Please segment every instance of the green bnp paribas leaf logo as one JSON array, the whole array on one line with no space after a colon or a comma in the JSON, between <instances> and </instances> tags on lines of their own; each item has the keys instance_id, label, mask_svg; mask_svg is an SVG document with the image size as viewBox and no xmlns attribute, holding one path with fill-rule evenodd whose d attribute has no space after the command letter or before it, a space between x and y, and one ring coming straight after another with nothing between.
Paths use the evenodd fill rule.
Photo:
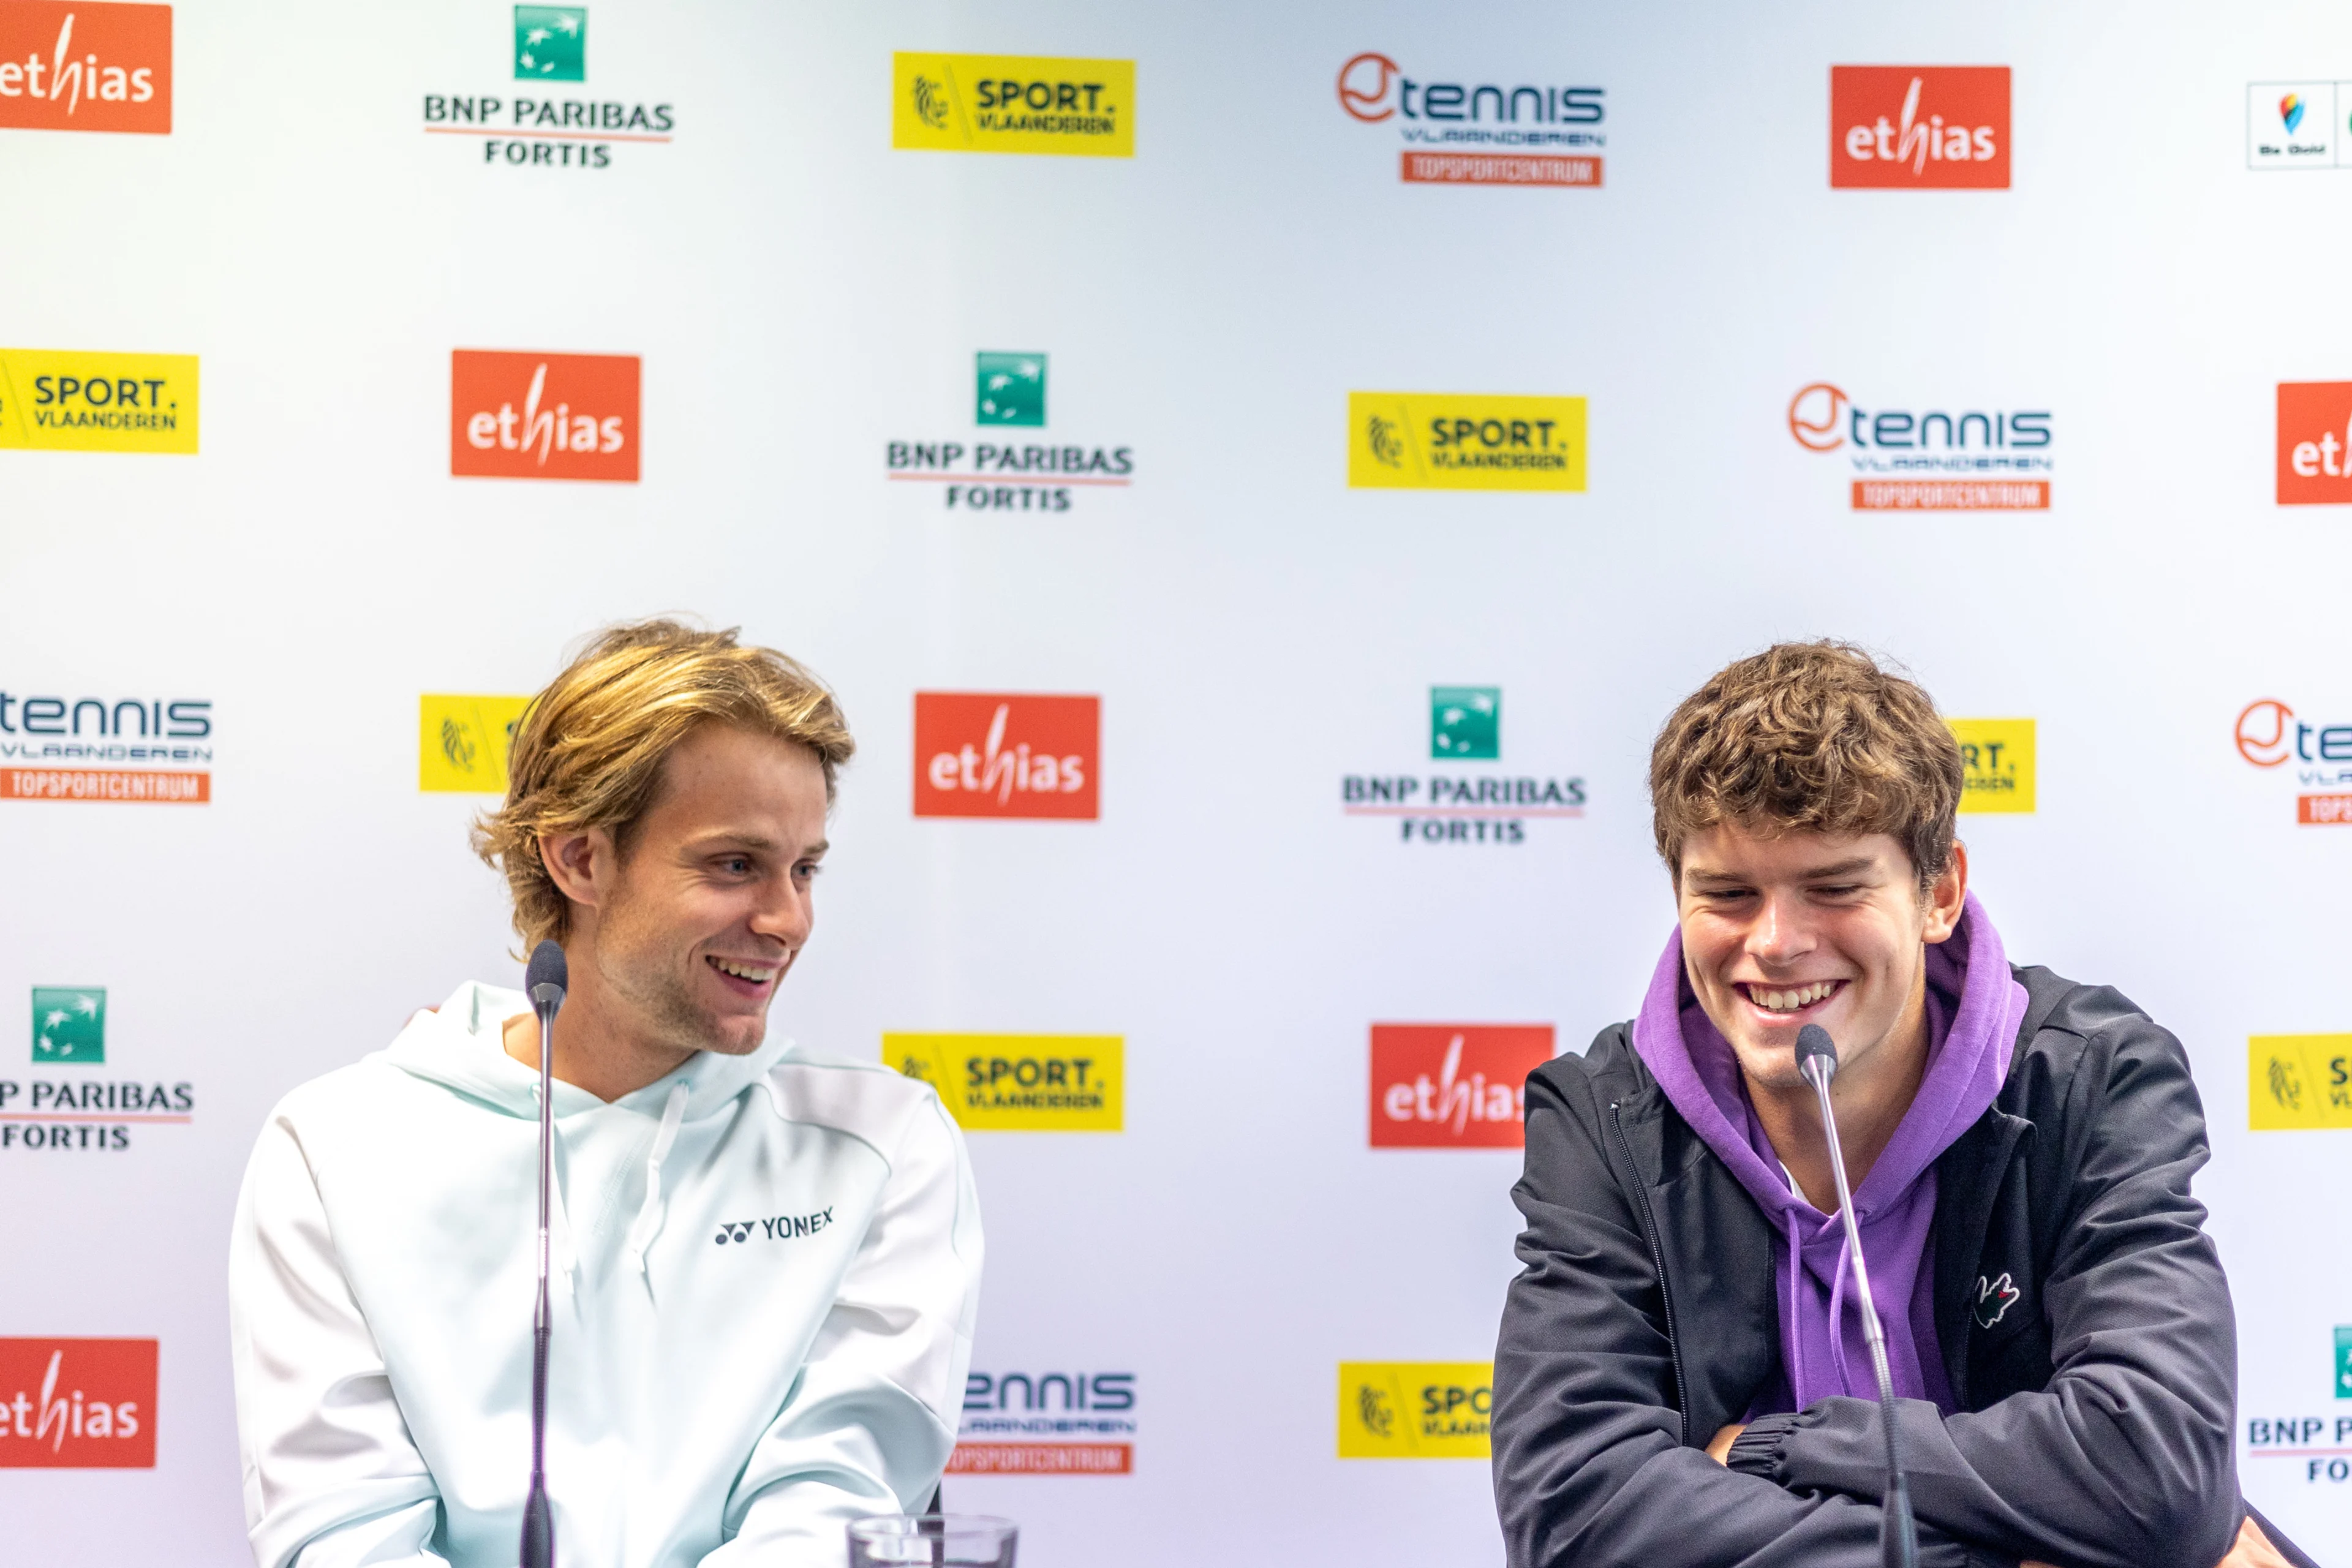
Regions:
<instances>
[{"instance_id":1,"label":"green bnp paribas leaf logo","mask_svg":"<svg viewBox=\"0 0 2352 1568\"><path fill-rule=\"evenodd\" d=\"M514 9L516 80L584 81L586 13L585 7L517 5Z\"/></svg>"},{"instance_id":2,"label":"green bnp paribas leaf logo","mask_svg":"<svg viewBox=\"0 0 2352 1568\"><path fill-rule=\"evenodd\" d=\"M33 1059L35 1063L103 1063L106 990L99 987L35 987L32 992Z\"/></svg>"},{"instance_id":3,"label":"green bnp paribas leaf logo","mask_svg":"<svg viewBox=\"0 0 2352 1568\"><path fill-rule=\"evenodd\" d=\"M1045 423L1045 387L1046 356L1041 353L982 353L977 354L975 421L980 426L1043 426Z\"/></svg>"},{"instance_id":4,"label":"green bnp paribas leaf logo","mask_svg":"<svg viewBox=\"0 0 2352 1568\"><path fill-rule=\"evenodd\" d=\"M1431 691L1431 756L1437 760L1496 760L1499 758L1499 718L1501 692L1499 687L1433 687Z\"/></svg>"}]
</instances>

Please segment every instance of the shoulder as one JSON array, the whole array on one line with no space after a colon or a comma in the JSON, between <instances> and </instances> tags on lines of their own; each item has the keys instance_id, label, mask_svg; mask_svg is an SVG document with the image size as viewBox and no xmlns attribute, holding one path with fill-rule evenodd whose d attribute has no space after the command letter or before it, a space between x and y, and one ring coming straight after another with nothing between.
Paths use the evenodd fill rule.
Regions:
<instances>
[{"instance_id":1,"label":"shoulder","mask_svg":"<svg viewBox=\"0 0 2352 1568\"><path fill-rule=\"evenodd\" d=\"M2074 982L2041 966L2013 966L2013 972L2029 994L2028 1010L2000 1099L2004 1109L2042 1121L2122 1091L2183 1090L2194 1095L2189 1058L2179 1040L2116 987Z\"/></svg>"},{"instance_id":2,"label":"shoulder","mask_svg":"<svg viewBox=\"0 0 2352 1568\"><path fill-rule=\"evenodd\" d=\"M1582 1054L1564 1053L1538 1067L1528 1080L1531 1089L1541 1088L1574 1102L1595 1101L1604 1105L1643 1091L1654 1081L1633 1047L1631 1022L1621 1022L1603 1028Z\"/></svg>"},{"instance_id":3,"label":"shoulder","mask_svg":"<svg viewBox=\"0 0 2352 1568\"><path fill-rule=\"evenodd\" d=\"M833 1056L794 1046L760 1079L774 1114L782 1121L825 1127L868 1142L887 1157L912 1139L931 1142L938 1136L955 1142L953 1123L931 1086L877 1062Z\"/></svg>"}]
</instances>

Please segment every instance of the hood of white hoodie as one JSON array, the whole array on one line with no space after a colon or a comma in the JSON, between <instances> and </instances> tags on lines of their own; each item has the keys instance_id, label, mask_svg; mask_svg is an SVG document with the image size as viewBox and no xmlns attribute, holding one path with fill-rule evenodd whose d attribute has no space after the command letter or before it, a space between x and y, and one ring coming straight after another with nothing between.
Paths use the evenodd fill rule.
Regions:
<instances>
[{"instance_id":1,"label":"hood of white hoodie","mask_svg":"<svg viewBox=\"0 0 2352 1568\"><path fill-rule=\"evenodd\" d=\"M460 987L436 1010L418 1012L386 1050L386 1061L416 1077L443 1085L494 1110L536 1120L538 1073L506 1054L501 1033L505 1020L533 1010L524 992L469 982ZM702 1050L662 1079L609 1103L657 1117L663 1114L671 1092L681 1085L688 1091L683 1119L693 1122L718 1114L793 1049L792 1040L772 1034L754 1052L738 1056ZM553 1088L559 1119L607 1104L584 1089L558 1081Z\"/></svg>"}]
</instances>

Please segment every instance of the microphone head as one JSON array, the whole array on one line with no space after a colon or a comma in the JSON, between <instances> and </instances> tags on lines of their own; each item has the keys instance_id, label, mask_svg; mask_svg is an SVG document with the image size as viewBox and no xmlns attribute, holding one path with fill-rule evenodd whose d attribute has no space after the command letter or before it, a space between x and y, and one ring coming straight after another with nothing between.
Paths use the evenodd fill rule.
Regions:
<instances>
[{"instance_id":1,"label":"microphone head","mask_svg":"<svg viewBox=\"0 0 2352 1568\"><path fill-rule=\"evenodd\" d=\"M563 949L553 940L541 942L531 953L526 970L526 992L534 1003L542 1006L560 1007L568 988L568 965Z\"/></svg>"},{"instance_id":2,"label":"microphone head","mask_svg":"<svg viewBox=\"0 0 2352 1568\"><path fill-rule=\"evenodd\" d=\"M1810 1058L1824 1058L1827 1071L1833 1074L1838 1065L1838 1052L1828 1032L1818 1025L1807 1024L1801 1028L1795 1043L1795 1060L1800 1072L1803 1072Z\"/></svg>"}]
</instances>

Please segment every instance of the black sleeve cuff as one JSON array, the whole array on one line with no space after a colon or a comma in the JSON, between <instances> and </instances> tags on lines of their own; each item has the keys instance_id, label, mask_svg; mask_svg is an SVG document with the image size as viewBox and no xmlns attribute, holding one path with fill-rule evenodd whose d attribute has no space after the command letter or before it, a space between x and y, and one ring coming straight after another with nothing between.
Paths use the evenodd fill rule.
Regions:
<instances>
[{"instance_id":1,"label":"black sleeve cuff","mask_svg":"<svg viewBox=\"0 0 2352 1568\"><path fill-rule=\"evenodd\" d=\"M1788 1434L1794 1429L1799 1418L1796 1413L1765 1415L1748 1424L1729 1447L1726 1466L1732 1471L1778 1480L1780 1447Z\"/></svg>"}]
</instances>

